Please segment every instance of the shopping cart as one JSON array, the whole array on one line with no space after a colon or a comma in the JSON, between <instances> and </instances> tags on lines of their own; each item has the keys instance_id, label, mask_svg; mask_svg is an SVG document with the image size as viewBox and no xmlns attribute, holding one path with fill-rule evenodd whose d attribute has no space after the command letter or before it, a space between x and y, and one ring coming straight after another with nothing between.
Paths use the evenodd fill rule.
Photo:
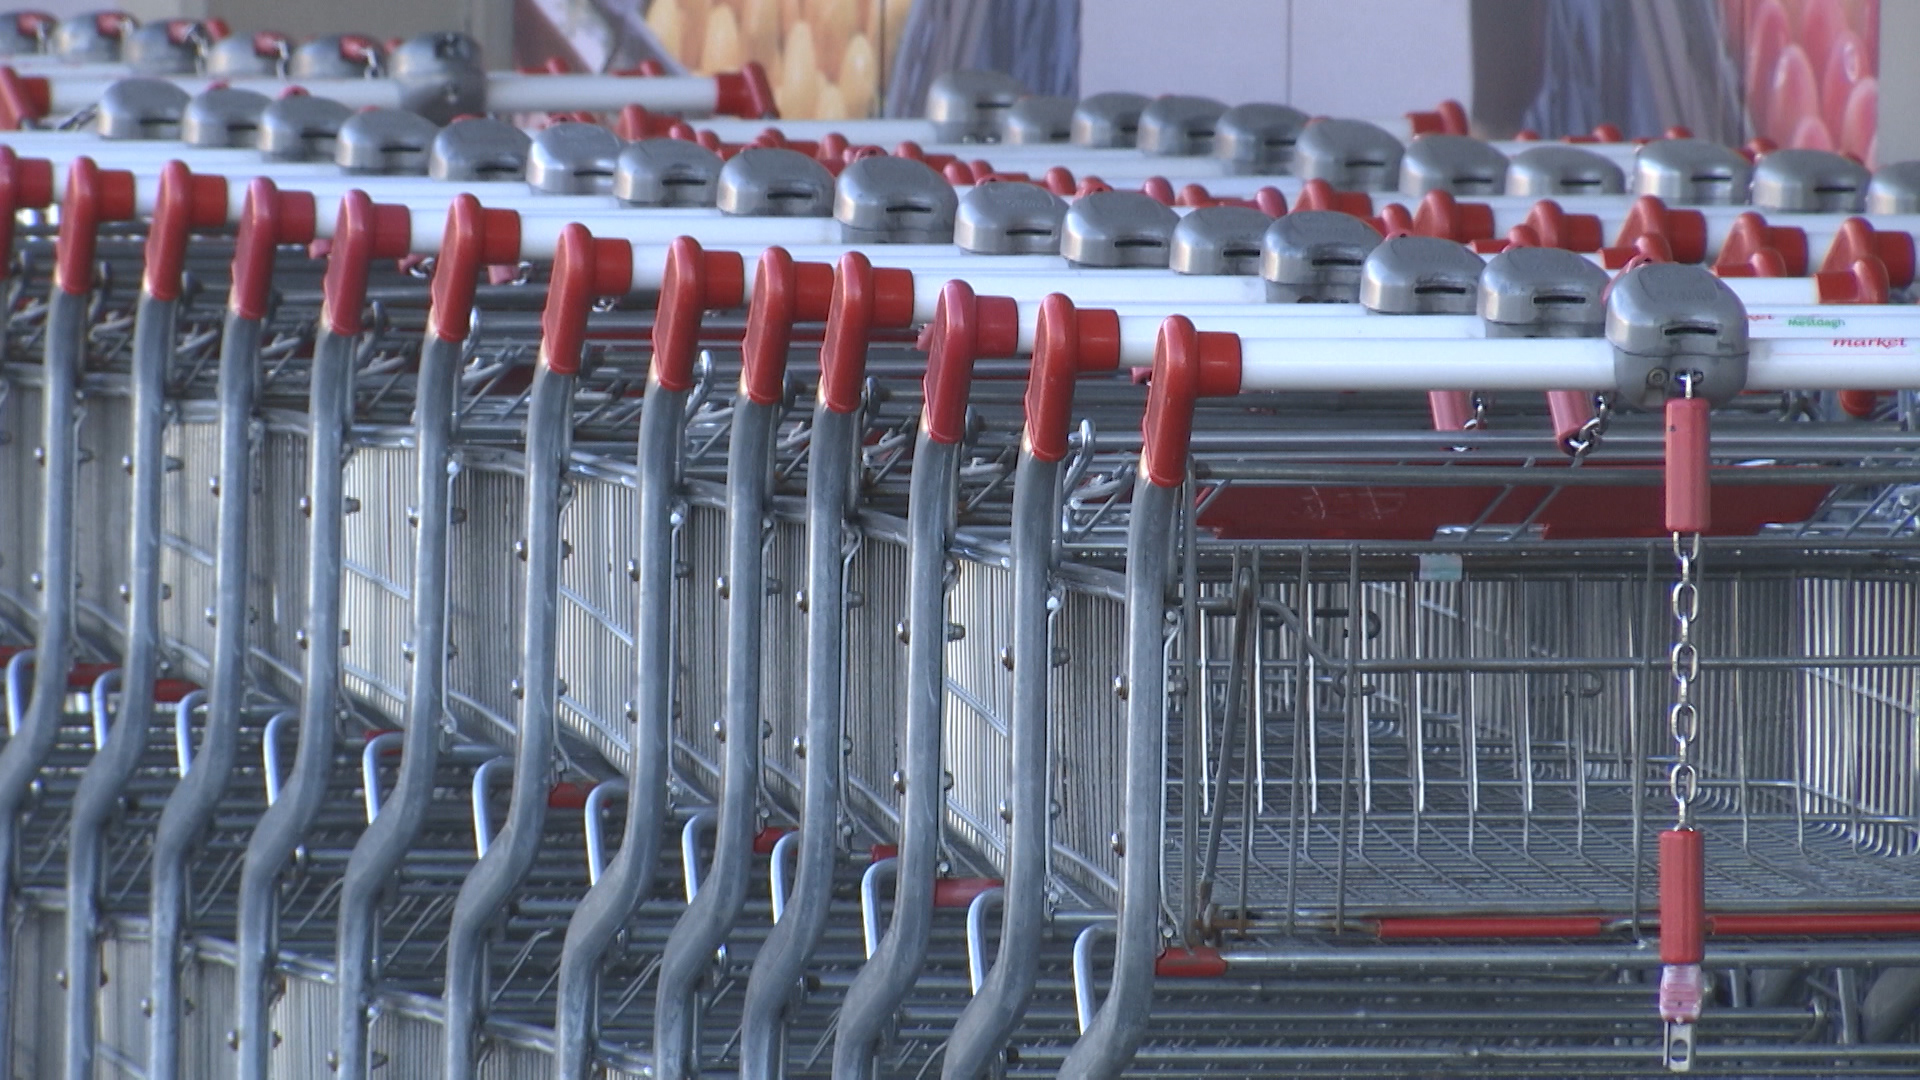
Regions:
<instances>
[{"instance_id":1,"label":"shopping cart","mask_svg":"<svg viewBox=\"0 0 1920 1080\"><path fill-rule=\"evenodd\" d=\"M253 544L336 584L277 569L252 588L271 627L166 623L185 674L215 691L189 769L150 753L161 791L179 771L221 801L207 851L161 860L195 881L191 925L155 923L172 996L152 999L188 1074L226 1068L228 1030L250 1069L486 1073L676 1070L915 1071L1041 1070L1139 1062L1171 1073L1351 1071L1354 1062L1530 1072L1646 1070L1661 1054L1647 1005L1658 801L1672 756L1636 716L1660 710L1667 559L1646 424L1613 408L1601 447L1570 468L1535 390L1613 388L1591 362L1562 384L1521 373L1594 344L1494 342L1409 321L1364 347L1420 351L1389 382L1281 312L1204 309L1284 283L1247 278L1203 289L1174 275L876 247L769 254L750 283L730 245L782 236L787 224L658 211L696 239L655 257L612 237L629 224L572 202L593 235L526 210L524 235L552 237L554 258L494 239L487 201L368 176L369 202L314 185L316 206L410 204L407 242L385 249L316 211L336 272L367 268L367 311L282 256L263 342L264 489ZM1903 772L1862 773L1848 755L1901 739L1898 640L1868 649L1816 628L1888 634L1909 510L1900 500L1904 425L1839 426L1824 401L1781 393L1723 403L1715 443L1731 460L1773 463L1714 476L1757 535L1708 542L1698 627L1705 715L1802 692L1809 703L1694 742L1715 927L1722 935L1811 939L1715 948L1745 969L1702 1022L1701 1064L1779 1070L1898 1067L1902 944L1851 945L1856 932L1909 933L1908 914L1859 902L1902 885L1913 817ZM337 679L367 724L295 726L270 704L311 697L308 593L341 597ZM177 574L201 608L235 601L211 581L218 515L183 489ZM1121 378L1070 378L1150 359L1160 313L1186 304L1201 331L1234 330L1250 380L1222 381L1227 338L1170 336L1149 392ZM219 391L205 368L178 391L184 481L214 473ZM308 391L345 389L308 373L351 336L351 425L329 470ZM1143 450L1130 434L1145 404L1178 433L1179 385L1239 396L1199 410L1191 479L1177 439ZM1434 432L1427 392L1481 393L1497 429ZM258 710L221 703L221 657L252 654ZM1114 248L1165 266L1175 242L1170 210ZM102 1035L140 1031L139 998L110 977ZM333 542L285 497L312 489L310 508L358 500ZM376 254L435 254L432 283L377 268ZM1898 354L1844 372L1857 385L1903 386ZM1097 1020L1091 1001L1119 910L1115 984ZM177 367L210 349L205 312L176 338ZM1207 108L1169 109L1176 144L1192 146ZM1839 389L1807 373L1827 350L1769 389ZM1888 681L1824 679L1835 654ZM141 959L131 931L107 953L106 967ZM1298 355L1319 356L1320 382L1292 384ZM1849 252L1898 262L1877 232ZM335 922L337 991L319 965ZM77 719L56 751L96 739ZM481 267L522 262L475 289Z\"/></svg>"}]
</instances>

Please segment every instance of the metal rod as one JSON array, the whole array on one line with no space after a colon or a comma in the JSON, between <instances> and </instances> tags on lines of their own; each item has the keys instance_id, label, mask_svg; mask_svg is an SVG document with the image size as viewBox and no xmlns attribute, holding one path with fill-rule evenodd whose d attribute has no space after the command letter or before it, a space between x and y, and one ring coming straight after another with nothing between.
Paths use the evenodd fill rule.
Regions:
<instances>
[{"instance_id":1,"label":"metal rod","mask_svg":"<svg viewBox=\"0 0 1920 1080\"><path fill-rule=\"evenodd\" d=\"M236 1022L240 1080L267 1080L271 1062L270 979L278 948L279 879L322 808L334 756L333 745L340 702L343 552L345 438L352 421L353 363L357 337L324 330L315 345L309 380L307 611L304 673L297 745L292 773L250 837L241 872L236 933Z\"/></svg>"},{"instance_id":2,"label":"metal rod","mask_svg":"<svg viewBox=\"0 0 1920 1080\"><path fill-rule=\"evenodd\" d=\"M1038 970L1046 913L1049 802L1048 777L1049 674L1053 665L1049 637L1049 596L1054 545L1060 523L1057 511L1062 463L1037 457L1023 450L1015 471L1012 544L1013 694L1009 731L1011 786L1005 806L1009 817L1007 868L1003 888L1001 938L990 970L954 1026L942 1067L942 1080L975 1080L990 1070L1027 1009Z\"/></svg>"},{"instance_id":3,"label":"metal rod","mask_svg":"<svg viewBox=\"0 0 1920 1080\"><path fill-rule=\"evenodd\" d=\"M447 939L445 1049L448 1080L475 1080L483 1004L487 998L486 933L531 866L539 848L548 805L557 708L556 643L561 542L559 519L569 443L573 376L560 374L544 363L535 374L526 428L527 510L525 625L522 636L521 717L514 763L512 794L506 823L461 885Z\"/></svg>"},{"instance_id":4,"label":"metal rod","mask_svg":"<svg viewBox=\"0 0 1920 1080\"><path fill-rule=\"evenodd\" d=\"M845 576L854 475L863 429L856 412L838 412L821 402L814 410L808 489L806 730L800 748L805 763L803 805L797 840L798 855L791 893L752 967L743 1005L740 1050L740 1080L773 1080L785 1074L785 1031L802 975L823 934L831 907L839 833L839 794L843 767L842 736L846 610Z\"/></svg>"},{"instance_id":5,"label":"metal rod","mask_svg":"<svg viewBox=\"0 0 1920 1080\"><path fill-rule=\"evenodd\" d=\"M1166 589L1180 487L1161 487L1143 471L1135 487L1128 539L1128 604L1127 741L1124 768L1126 803L1122 840L1122 885L1113 978L1110 987L1091 1023L1066 1057L1059 1073L1064 1080L1117 1077L1126 1067L1145 1031L1152 1005L1154 965L1160 949L1162 830L1165 817Z\"/></svg>"},{"instance_id":6,"label":"metal rod","mask_svg":"<svg viewBox=\"0 0 1920 1080\"><path fill-rule=\"evenodd\" d=\"M599 970L604 953L652 886L658 862L662 827L667 815L667 768L672 735L673 671L674 510L689 391L670 389L650 380L641 417L638 450L640 489L635 509L639 572L636 635L637 684L631 758L626 764L627 807L620 848L587 893L567 927L556 990L556 1070L560 1080L586 1080L598 1034Z\"/></svg>"},{"instance_id":7,"label":"metal rod","mask_svg":"<svg viewBox=\"0 0 1920 1080\"><path fill-rule=\"evenodd\" d=\"M916 445L910 484L906 694L902 760L899 772L900 807L899 860L892 916L878 950L861 969L842 1004L833 1053L833 1074L844 1080L871 1080L879 1035L920 974L925 960L939 856L940 820L944 799L941 770L944 655L947 643L946 586L947 542L957 486L961 445L937 440L924 427Z\"/></svg>"},{"instance_id":8,"label":"metal rod","mask_svg":"<svg viewBox=\"0 0 1920 1080\"><path fill-rule=\"evenodd\" d=\"M426 821L432 799L445 720L448 649L449 549L452 488L458 469L451 450L458 377L464 344L429 332L423 341L415 393L415 500L417 527L411 596L411 643L413 654L396 785L354 847L343 876L336 937L336 974L339 990L333 1063L341 1080L366 1080L371 1067L368 1031L372 968L377 949L379 899Z\"/></svg>"},{"instance_id":9,"label":"metal rod","mask_svg":"<svg viewBox=\"0 0 1920 1080\"><path fill-rule=\"evenodd\" d=\"M157 672L161 581L159 562L162 526L161 494L164 471L165 383L174 353L177 301L160 299L144 289L139 299L132 359L132 451L127 465L131 476L128 605L119 705L107 737L83 772L75 795L68 839L66 957L67 975L65 1076L70 1080L93 1080L99 986L103 838L115 811L148 746L156 718L152 689Z\"/></svg>"},{"instance_id":10,"label":"metal rod","mask_svg":"<svg viewBox=\"0 0 1920 1080\"><path fill-rule=\"evenodd\" d=\"M218 504L213 671L201 744L191 765L166 802L154 837L150 913L152 939L148 1068L150 1080L176 1080L179 1076L184 992L181 981L188 916L188 870L202 835L226 790L238 749L246 687L249 569L255 420L253 412L263 324L229 307L224 327L219 374L219 475L216 479Z\"/></svg>"},{"instance_id":11,"label":"metal rod","mask_svg":"<svg viewBox=\"0 0 1920 1080\"><path fill-rule=\"evenodd\" d=\"M698 1046L694 1039L698 984L713 966L714 955L739 918L746 897L761 780L761 665L763 617L769 598L764 584L765 531L769 523L772 452L780 405L755 403L744 391L735 398L728 470L729 563L728 568L724 771L714 851L706 878L672 933L659 970L654 1029L655 1077L659 1080L685 1080L699 1073Z\"/></svg>"}]
</instances>

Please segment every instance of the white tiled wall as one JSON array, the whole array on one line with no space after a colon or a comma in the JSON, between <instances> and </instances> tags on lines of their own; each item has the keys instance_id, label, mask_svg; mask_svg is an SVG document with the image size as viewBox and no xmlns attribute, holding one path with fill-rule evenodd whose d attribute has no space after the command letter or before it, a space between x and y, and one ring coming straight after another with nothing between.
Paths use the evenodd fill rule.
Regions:
<instances>
[{"instance_id":1,"label":"white tiled wall","mask_svg":"<svg viewBox=\"0 0 1920 1080\"><path fill-rule=\"evenodd\" d=\"M1387 118L1453 98L1470 105L1472 74L1468 0L1086 0L1082 5L1080 85L1083 95L1106 90L1201 94L1229 102L1280 101L1317 114Z\"/></svg>"}]
</instances>

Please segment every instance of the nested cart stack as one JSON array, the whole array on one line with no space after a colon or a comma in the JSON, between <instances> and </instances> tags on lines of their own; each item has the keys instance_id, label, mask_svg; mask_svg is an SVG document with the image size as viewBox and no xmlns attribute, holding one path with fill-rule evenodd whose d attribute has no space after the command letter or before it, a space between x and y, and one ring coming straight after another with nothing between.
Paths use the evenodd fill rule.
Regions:
<instances>
[{"instance_id":1,"label":"nested cart stack","mask_svg":"<svg viewBox=\"0 0 1920 1080\"><path fill-rule=\"evenodd\" d=\"M230 44L220 28L22 20L0 95L17 125L0 157L9 241L0 574L7 637L5 1009L18 1075L994 1075L1643 1074L1664 1064L1728 1076L1910 1073L1920 981L1911 567L1913 170L1694 141L1492 146L1467 138L1457 108L1378 125L1186 98L1041 100L982 73L943 80L923 121L771 126L764 77L483 76L462 38ZM561 112L536 132L461 112Z\"/></svg>"}]
</instances>

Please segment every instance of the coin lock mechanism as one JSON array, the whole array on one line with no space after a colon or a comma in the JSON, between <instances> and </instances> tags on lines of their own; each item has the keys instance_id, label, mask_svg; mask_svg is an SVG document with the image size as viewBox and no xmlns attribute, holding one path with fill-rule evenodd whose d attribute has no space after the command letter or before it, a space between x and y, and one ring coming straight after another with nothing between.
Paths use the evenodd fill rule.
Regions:
<instances>
[{"instance_id":1,"label":"coin lock mechanism","mask_svg":"<svg viewBox=\"0 0 1920 1080\"><path fill-rule=\"evenodd\" d=\"M1362 219L1336 211L1311 210L1291 212L1270 224L1262 237L1261 275L1267 282L1268 300L1285 303L1358 303L1362 271L1369 255L1382 243L1382 235Z\"/></svg>"},{"instance_id":2,"label":"coin lock mechanism","mask_svg":"<svg viewBox=\"0 0 1920 1080\"><path fill-rule=\"evenodd\" d=\"M629 144L621 150L615 164L613 195L625 205L640 207L711 207L715 204L723 161L715 152L691 141L667 138L653 138Z\"/></svg>"},{"instance_id":3,"label":"coin lock mechanism","mask_svg":"<svg viewBox=\"0 0 1920 1080\"><path fill-rule=\"evenodd\" d=\"M890 156L870 156L849 163L835 182L834 216L840 224L842 241L848 244L877 243L943 244L952 242L958 199L950 182L922 162Z\"/></svg>"}]
</instances>

